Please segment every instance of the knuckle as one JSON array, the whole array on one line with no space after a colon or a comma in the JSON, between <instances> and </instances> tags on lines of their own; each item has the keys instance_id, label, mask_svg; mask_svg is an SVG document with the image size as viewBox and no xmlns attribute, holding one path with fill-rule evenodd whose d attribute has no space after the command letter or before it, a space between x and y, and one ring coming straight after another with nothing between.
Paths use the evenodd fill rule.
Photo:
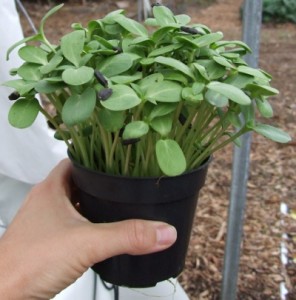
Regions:
<instances>
[{"instance_id":1,"label":"knuckle","mask_svg":"<svg viewBox=\"0 0 296 300\"><path fill-rule=\"evenodd\" d=\"M153 238L153 233L152 235L148 227L145 224L145 223L139 220L133 220L132 222L131 220L131 225L129 231L129 241L131 246L135 251L136 252L144 252L150 248L151 248L154 243L155 238Z\"/></svg>"}]
</instances>

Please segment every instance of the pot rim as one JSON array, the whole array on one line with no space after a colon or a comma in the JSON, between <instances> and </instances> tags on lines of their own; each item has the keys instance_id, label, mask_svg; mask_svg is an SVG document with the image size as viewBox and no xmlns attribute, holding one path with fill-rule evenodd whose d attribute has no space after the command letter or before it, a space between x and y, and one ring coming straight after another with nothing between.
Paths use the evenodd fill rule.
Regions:
<instances>
[{"instance_id":1,"label":"pot rim","mask_svg":"<svg viewBox=\"0 0 296 300\"><path fill-rule=\"evenodd\" d=\"M127 179L140 180L138 181L145 180L161 180L165 179L176 178L192 174L193 173L208 167L208 165L212 162L213 158L213 155L210 156L206 158L202 164L197 168L190 170L186 171L183 173L179 175L175 176L165 176L167 175L159 176L145 176L141 177L137 176L130 176L114 174L107 173L97 170L86 167L79 163L75 161L69 151L67 151L68 155L69 158L73 165L79 168L89 172L103 175L107 177L109 177L121 179Z\"/></svg>"}]
</instances>

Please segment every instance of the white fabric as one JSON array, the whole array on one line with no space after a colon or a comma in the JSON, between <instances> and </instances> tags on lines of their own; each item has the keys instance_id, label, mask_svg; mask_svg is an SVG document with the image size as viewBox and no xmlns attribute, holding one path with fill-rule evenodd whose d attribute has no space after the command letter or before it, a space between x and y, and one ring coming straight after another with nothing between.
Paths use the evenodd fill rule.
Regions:
<instances>
[{"instance_id":1,"label":"white fabric","mask_svg":"<svg viewBox=\"0 0 296 300\"><path fill-rule=\"evenodd\" d=\"M12 102L8 100L8 95L14 90L0 85L0 238L6 227L11 221L23 200L33 185L43 180L54 166L62 159L66 156L66 148L63 142L59 142L53 139L53 132L49 130L45 121L42 115L38 117L32 126L26 129L16 129L9 125L7 117ZM23 38L18 15L16 9L15 4L13 0L1 0L0 8L0 84L16 77L9 77L9 70L20 65L22 63L20 59L17 55L17 50L11 53L9 61L6 61L6 51L12 44ZM113 292L106 291L98 277L96 297L94 299L94 274L90 269L79 279L73 284L54 298L56 300L114 300ZM176 292L173 298L163 297L160 295L168 295L172 290L172 286L167 280L154 288L136 292L130 289L120 288L120 300L138 300L151 299L151 297L146 295L158 295L160 299L189 300L181 287L177 283Z\"/></svg>"},{"instance_id":2,"label":"white fabric","mask_svg":"<svg viewBox=\"0 0 296 300\"><path fill-rule=\"evenodd\" d=\"M172 279L169 281L164 281L159 283L153 288L138 289L120 288L119 291L120 299L124 299L149 300L157 299L162 300L190 300L176 279ZM100 298L103 299L105 298Z\"/></svg>"}]
</instances>

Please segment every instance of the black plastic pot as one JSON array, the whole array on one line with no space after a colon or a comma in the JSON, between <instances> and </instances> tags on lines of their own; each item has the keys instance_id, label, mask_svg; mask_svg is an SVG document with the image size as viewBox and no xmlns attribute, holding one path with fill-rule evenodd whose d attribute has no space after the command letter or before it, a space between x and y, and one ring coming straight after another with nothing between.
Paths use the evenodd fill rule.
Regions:
<instances>
[{"instance_id":1,"label":"black plastic pot","mask_svg":"<svg viewBox=\"0 0 296 300\"><path fill-rule=\"evenodd\" d=\"M174 177L148 178L138 178L118 176L114 176L87 169L73 162L73 179L79 190L81 214L92 222L98 223L111 222L135 218L142 219L164 221L176 227L178 234L177 242L168 249L157 253L139 256L125 255L116 256L94 265L92 269L100 275L103 280L120 286L137 287L149 287L154 286L159 282L172 277L177 277L183 270L193 222L199 192L205 181L209 160L196 170Z\"/></svg>"}]
</instances>

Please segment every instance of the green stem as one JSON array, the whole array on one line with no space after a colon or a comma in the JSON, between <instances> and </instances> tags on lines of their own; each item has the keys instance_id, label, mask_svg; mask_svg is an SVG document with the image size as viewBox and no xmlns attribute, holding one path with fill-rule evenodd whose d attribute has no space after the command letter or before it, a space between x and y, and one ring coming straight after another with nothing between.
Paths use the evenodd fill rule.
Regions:
<instances>
[{"instance_id":1,"label":"green stem","mask_svg":"<svg viewBox=\"0 0 296 300\"><path fill-rule=\"evenodd\" d=\"M81 159L82 159L82 163L85 167L90 168L91 168L90 159L89 161L88 153L86 149L84 141L82 139L77 133L74 128L68 128L69 131L72 138L72 141L75 147L75 149L79 151Z\"/></svg>"},{"instance_id":2,"label":"green stem","mask_svg":"<svg viewBox=\"0 0 296 300\"><path fill-rule=\"evenodd\" d=\"M174 136L176 136L178 132L178 128L182 127L177 125L178 123L179 125L179 117L181 113L183 105L183 101L181 101L179 102L174 115L173 120L173 124L175 124L175 128L176 128L175 132L173 131L171 132L170 137L170 138L174 138Z\"/></svg>"},{"instance_id":3,"label":"green stem","mask_svg":"<svg viewBox=\"0 0 296 300\"><path fill-rule=\"evenodd\" d=\"M125 174L127 177L129 169L129 164L130 160L131 152L132 145L128 145L127 148L127 150L125 158L124 172L124 176Z\"/></svg>"},{"instance_id":4,"label":"green stem","mask_svg":"<svg viewBox=\"0 0 296 300\"><path fill-rule=\"evenodd\" d=\"M40 111L52 124L55 128L58 133L59 131L59 133L63 139L63 140L66 144L72 155L74 155L73 149L71 144L70 144L68 139L64 133L59 126L59 124L55 121L47 111L40 106Z\"/></svg>"},{"instance_id":5,"label":"green stem","mask_svg":"<svg viewBox=\"0 0 296 300\"><path fill-rule=\"evenodd\" d=\"M114 139L111 147L109 159L109 165L112 169L112 166L114 162L115 158L115 151L118 144L119 136L119 131L115 133Z\"/></svg>"},{"instance_id":6,"label":"green stem","mask_svg":"<svg viewBox=\"0 0 296 300\"><path fill-rule=\"evenodd\" d=\"M203 132L209 125L213 120L216 116L214 114L210 112L206 112L205 115L209 115L209 117L202 122L196 122L193 124L193 128L189 131L185 138L183 149L184 149L185 157L190 157L190 153L195 150L194 149L193 147L194 143L201 143L203 139L202 138L199 133Z\"/></svg>"},{"instance_id":7,"label":"green stem","mask_svg":"<svg viewBox=\"0 0 296 300\"><path fill-rule=\"evenodd\" d=\"M146 140L147 142L147 148L145 157L145 161L143 163L143 169L145 174L148 174L148 170L149 166L151 163L150 159L151 155L153 152L153 139L151 135L148 135Z\"/></svg>"},{"instance_id":8,"label":"green stem","mask_svg":"<svg viewBox=\"0 0 296 300\"><path fill-rule=\"evenodd\" d=\"M237 132L231 137L223 142L212 148L215 144L218 138L213 141L195 160L190 166L191 169L196 168L208 157L217 151L223 148L230 143L234 141L234 140L242 135L248 131L248 129L244 127ZM219 133L220 137L225 131L223 130L224 131Z\"/></svg>"},{"instance_id":9,"label":"green stem","mask_svg":"<svg viewBox=\"0 0 296 300\"><path fill-rule=\"evenodd\" d=\"M196 115L196 111L194 110L192 110L187 118L185 123L184 124L180 129L176 135L176 141L179 143L186 130L191 125L192 121Z\"/></svg>"},{"instance_id":10,"label":"green stem","mask_svg":"<svg viewBox=\"0 0 296 300\"><path fill-rule=\"evenodd\" d=\"M107 173L110 169L111 168L109 163L110 163L109 157L110 151L108 137L106 132L102 126L98 123L98 125L99 127L102 146L105 155L106 169Z\"/></svg>"}]
</instances>

